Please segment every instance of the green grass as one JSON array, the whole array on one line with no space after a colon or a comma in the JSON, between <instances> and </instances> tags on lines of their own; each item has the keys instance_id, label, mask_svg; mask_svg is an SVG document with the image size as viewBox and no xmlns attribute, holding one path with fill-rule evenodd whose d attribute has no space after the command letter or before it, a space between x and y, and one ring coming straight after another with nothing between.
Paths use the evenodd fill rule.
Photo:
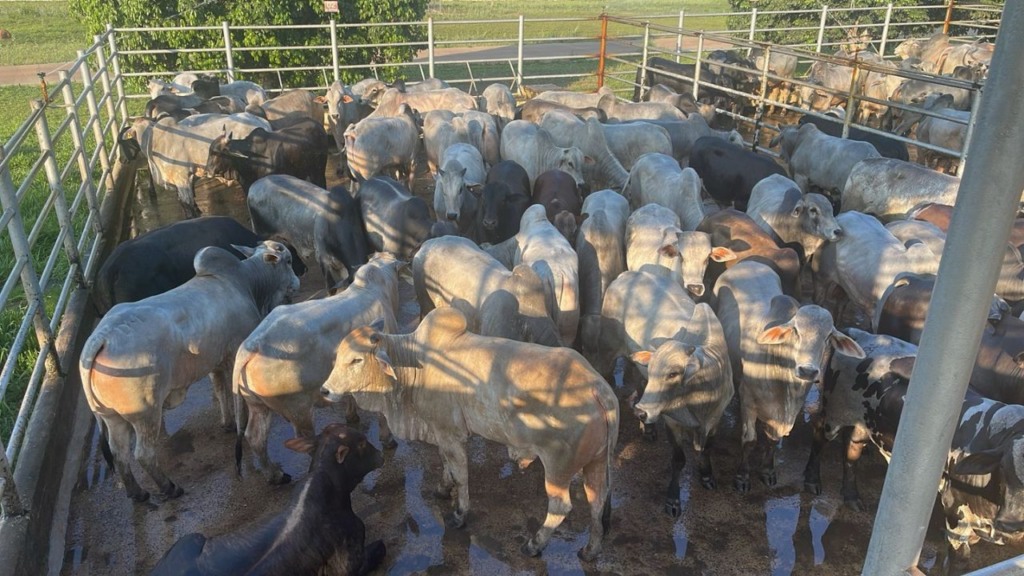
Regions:
<instances>
[{"instance_id":1,"label":"green grass","mask_svg":"<svg viewBox=\"0 0 1024 576\"><path fill-rule=\"evenodd\" d=\"M69 16L67 3L62 1L42 2L27 2L5 1L0 3L0 28L5 29L11 33L12 39L0 40L0 66L24 64L53 63L75 60L76 51L91 44L91 38L77 20Z\"/></svg>"},{"instance_id":2,"label":"green grass","mask_svg":"<svg viewBox=\"0 0 1024 576\"><path fill-rule=\"evenodd\" d=\"M44 174L41 170L33 179L31 186L18 206L28 234L38 220L42 222L40 231L32 249L32 262L37 274L41 274L59 233L59 225L54 208L44 210L50 191ZM38 353L38 346L31 328L24 347L18 356L14 375L0 405L0 438L7 441ZM29 100L40 97L39 90L33 86L0 87L0 108L6 112L0 116L0 140L7 142L30 114ZM12 343L28 306L24 292L19 285L0 313L0 367L6 362L11 350ZM21 185L41 151L33 128L18 151L12 156L9 167L16 188ZM58 258L44 297L47 316L52 316L60 289L69 272L69 260L63 251ZM13 268L15 260L9 234L6 228L0 233L0 282L5 281ZM72 153L73 147L69 132L65 132L54 144L58 170L63 170ZM70 209L82 181L76 165L62 182L64 196ZM66 116L63 107L50 106L46 113L48 128L52 136ZM84 199L72 216L76 243L82 233L88 207ZM90 133L85 142L86 150L94 149L94 140ZM79 111L79 118L84 121L87 113L84 106ZM74 87L76 96L81 89L81 84Z\"/></svg>"}]
</instances>

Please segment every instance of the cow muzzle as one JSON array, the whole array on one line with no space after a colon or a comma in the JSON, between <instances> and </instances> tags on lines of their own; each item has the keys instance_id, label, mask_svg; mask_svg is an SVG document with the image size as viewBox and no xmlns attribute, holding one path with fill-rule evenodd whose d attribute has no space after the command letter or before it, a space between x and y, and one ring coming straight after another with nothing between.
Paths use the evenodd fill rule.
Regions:
<instances>
[{"instance_id":1,"label":"cow muzzle","mask_svg":"<svg viewBox=\"0 0 1024 576\"><path fill-rule=\"evenodd\" d=\"M496 229L497 225L497 221L492 219L484 219L482 222L484 228L488 230L492 230Z\"/></svg>"},{"instance_id":2,"label":"cow muzzle","mask_svg":"<svg viewBox=\"0 0 1024 576\"><path fill-rule=\"evenodd\" d=\"M329 402L339 402L342 398L342 394L332 392L325 386L321 386L321 392L322 396Z\"/></svg>"},{"instance_id":3,"label":"cow muzzle","mask_svg":"<svg viewBox=\"0 0 1024 576\"><path fill-rule=\"evenodd\" d=\"M452 212L447 212L446 215L446 219L450 221L454 221L458 220L460 214Z\"/></svg>"},{"instance_id":4,"label":"cow muzzle","mask_svg":"<svg viewBox=\"0 0 1024 576\"><path fill-rule=\"evenodd\" d=\"M797 376L800 380L808 382L814 382L821 371L817 367L810 365L801 365L797 367Z\"/></svg>"},{"instance_id":5,"label":"cow muzzle","mask_svg":"<svg viewBox=\"0 0 1024 576\"><path fill-rule=\"evenodd\" d=\"M702 297L704 293L705 288L703 284L690 284L685 286L689 293L698 298Z\"/></svg>"}]
</instances>

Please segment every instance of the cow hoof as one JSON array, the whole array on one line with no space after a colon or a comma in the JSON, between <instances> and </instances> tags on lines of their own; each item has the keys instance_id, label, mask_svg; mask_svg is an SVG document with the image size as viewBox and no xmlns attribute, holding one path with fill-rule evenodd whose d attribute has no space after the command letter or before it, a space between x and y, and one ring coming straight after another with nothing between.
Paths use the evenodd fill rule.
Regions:
<instances>
[{"instance_id":1,"label":"cow hoof","mask_svg":"<svg viewBox=\"0 0 1024 576\"><path fill-rule=\"evenodd\" d=\"M168 489L163 492L164 497L169 500L177 498L182 496L185 492L181 487L171 483L168 488Z\"/></svg>"},{"instance_id":2,"label":"cow hoof","mask_svg":"<svg viewBox=\"0 0 1024 576\"><path fill-rule=\"evenodd\" d=\"M750 488L749 475L737 475L734 480L734 488L738 491L742 493L749 492Z\"/></svg>"},{"instance_id":3,"label":"cow hoof","mask_svg":"<svg viewBox=\"0 0 1024 576\"><path fill-rule=\"evenodd\" d=\"M268 484L273 485L282 485L287 484L291 481L292 477L288 474L283 472L278 476L272 477L268 480Z\"/></svg>"},{"instance_id":4,"label":"cow hoof","mask_svg":"<svg viewBox=\"0 0 1024 576\"><path fill-rule=\"evenodd\" d=\"M579 559L585 562L592 562L596 560L600 550L598 549L592 551L588 545L578 551L577 555Z\"/></svg>"},{"instance_id":5,"label":"cow hoof","mask_svg":"<svg viewBox=\"0 0 1024 576\"><path fill-rule=\"evenodd\" d=\"M380 565L386 556L386 546L382 540L377 540L365 546L364 556L365 560L364 561L367 571L371 571Z\"/></svg>"},{"instance_id":6,"label":"cow hoof","mask_svg":"<svg viewBox=\"0 0 1024 576\"><path fill-rule=\"evenodd\" d=\"M528 542L521 547L521 551L526 555L532 557L538 557L542 551L541 547L537 546L532 537Z\"/></svg>"},{"instance_id":7,"label":"cow hoof","mask_svg":"<svg viewBox=\"0 0 1024 576\"><path fill-rule=\"evenodd\" d=\"M433 494L435 498L445 500L451 499L452 495L451 488L440 485L434 489Z\"/></svg>"},{"instance_id":8,"label":"cow hoof","mask_svg":"<svg viewBox=\"0 0 1024 576\"><path fill-rule=\"evenodd\" d=\"M768 487L772 487L776 486L777 482L777 474L773 469L772 471L764 472L759 476L763 484Z\"/></svg>"},{"instance_id":9,"label":"cow hoof","mask_svg":"<svg viewBox=\"0 0 1024 576\"><path fill-rule=\"evenodd\" d=\"M149 500L150 496L149 492L143 491L133 494L128 494L129 498L133 500L134 502L139 503L143 503Z\"/></svg>"},{"instance_id":10,"label":"cow hoof","mask_svg":"<svg viewBox=\"0 0 1024 576\"><path fill-rule=\"evenodd\" d=\"M717 488L717 484L713 476L702 476L700 480L701 486L705 489L709 490L713 490Z\"/></svg>"},{"instance_id":11,"label":"cow hoof","mask_svg":"<svg viewBox=\"0 0 1024 576\"><path fill-rule=\"evenodd\" d=\"M664 510L667 514L673 518L677 518L681 516L681 502L677 499L675 500L667 500L664 505Z\"/></svg>"},{"instance_id":12,"label":"cow hoof","mask_svg":"<svg viewBox=\"0 0 1024 576\"><path fill-rule=\"evenodd\" d=\"M852 498L844 499L844 505L854 512L860 512L864 510L864 506L860 499L856 497Z\"/></svg>"},{"instance_id":13,"label":"cow hoof","mask_svg":"<svg viewBox=\"0 0 1024 576\"><path fill-rule=\"evenodd\" d=\"M459 511L455 511L448 519L448 523L451 528L460 529L465 527L466 522L465 513L460 513Z\"/></svg>"},{"instance_id":14,"label":"cow hoof","mask_svg":"<svg viewBox=\"0 0 1024 576\"><path fill-rule=\"evenodd\" d=\"M821 495L822 491L822 487L820 482L804 481L804 490L814 495Z\"/></svg>"}]
</instances>

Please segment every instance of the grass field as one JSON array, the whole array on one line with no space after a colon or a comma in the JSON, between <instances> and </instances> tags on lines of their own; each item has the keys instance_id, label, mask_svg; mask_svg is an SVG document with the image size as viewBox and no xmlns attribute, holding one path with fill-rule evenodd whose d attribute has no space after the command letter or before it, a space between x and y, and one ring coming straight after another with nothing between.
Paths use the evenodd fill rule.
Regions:
<instances>
[{"instance_id":1,"label":"grass field","mask_svg":"<svg viewBox=\"0 0 1024 576\"><path fill-rule=\"evenodd\" d=\"M77 50L82 49L91 44L91 37L74 18L69 17L67 3L62 1L46 2L27 2L5 1L0 3L0 28L8 30L13 38L6 40L0 40L0 66L27 64L63 62L74 60Z\"/></svg>"}]
</instances>

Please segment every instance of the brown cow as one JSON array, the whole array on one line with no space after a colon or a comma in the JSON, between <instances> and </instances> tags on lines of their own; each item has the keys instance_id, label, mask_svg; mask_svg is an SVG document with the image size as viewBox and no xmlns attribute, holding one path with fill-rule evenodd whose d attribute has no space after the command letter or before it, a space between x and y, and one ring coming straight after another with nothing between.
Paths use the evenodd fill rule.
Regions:
<instances>
[{"instance_id":1,"label":"brown cow","mask_svg":"<svg viewBox=\"0 0 1024 576\"><path fill-rule=\"evenodd\" d=\"M953 207L948 205L935 203L925 203L919 205L914 208L907 214L907 218L925 221L934 225L944 232L948 233L948 229L952 218ZM1015 221L1010 233L1009 242L1019 250L1024 246L1024 218L1018 217Z\"/></svg>"},{"instance_id":2,"label":"brown cow","mask_svg":"<svg viewBox=\"0 0 1024 576\"><path fill-rule=\"evenodd\" d=\"M744 213L734 209L728 208L707 216L700 224L696 230L709 234L712 246L729 248L736 256L735 260L720 261L710 259L705 272L705 285L712 290L718 278L726 269L747 258L754 258L768 265L779 275L784 293L799 299L799 287L798 280L800 269L799 257L795 250L788 248L779 248L772 237L768 234L751 218Z\"/></svg>"},{"instance_id":3,"label":"brown cow","mask_svg":"<svg viewBox=\"0 0 1024 576\"><path fill-rule=\"evenodd\" d=\"M577 230L581 221L580 217L583 199L579 188L571 175L561 170L549 170L538 177L534 185L532 196L532 203L544 206L548 220L553 223L558 230L571 244L575 243Z\"/></svg>"}]
</instances>

